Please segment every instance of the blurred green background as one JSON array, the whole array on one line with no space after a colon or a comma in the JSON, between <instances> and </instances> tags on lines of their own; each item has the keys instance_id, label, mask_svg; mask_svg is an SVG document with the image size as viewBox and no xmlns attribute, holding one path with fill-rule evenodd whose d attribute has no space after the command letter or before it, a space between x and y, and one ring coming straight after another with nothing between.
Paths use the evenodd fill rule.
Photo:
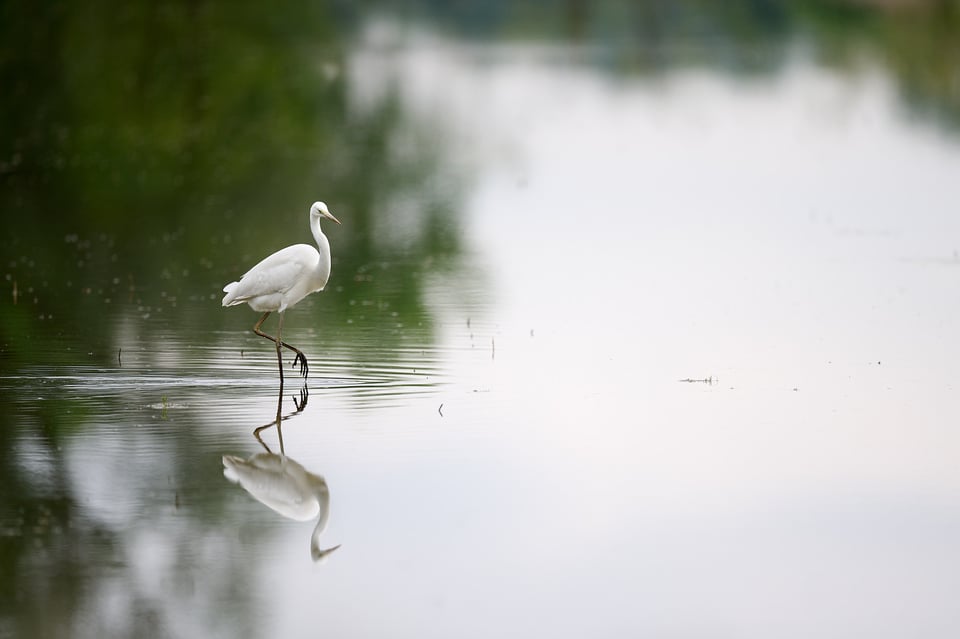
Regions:
<instances>
[{"instance_id":1,"label":"blurred green background","mask_svg":"<svg viewBox=\"0 0 960 639\"><path fill-rule=\"evenodd\" d=\"M436 265L457 252L454 176L436 188L444 151L427 130L412 132L418 139L401 158L394 147L405 117L389 96L368 113L350 112L342 51L358 16L344 7L294 2L265 9L253 3L13 3L3 4L1 70L5 97L0 106L0 204L8 227L2 241L4 291L0 347L5 365L10 369L48 350L25 348L38 321L63 322L102 346L109 316L123 306L176 308L168 321L177 323L176 315L201 313L212 329L228 320L219 307L220 289L274 249L310 238L306 222L310 203L322 198L346 224L333 231L338 282L394 289L395 310L417 312L422 303L418 268L380 269L401 251ZM388 218L400 198L416 207L420 219L414 238L373 237L374 218ZM346 312L347 300L328 294L330 311ZM378 269L377 279L363 274Z\"/></svg>"}]
</instances>

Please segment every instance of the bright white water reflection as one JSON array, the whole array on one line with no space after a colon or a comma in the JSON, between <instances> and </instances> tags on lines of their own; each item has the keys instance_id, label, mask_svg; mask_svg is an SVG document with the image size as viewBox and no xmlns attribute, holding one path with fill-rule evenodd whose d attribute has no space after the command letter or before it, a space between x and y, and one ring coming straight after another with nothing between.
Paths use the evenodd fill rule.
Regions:
<instances>
[{"instance_id":1,"label":"bright white water reflection","mask_svg":"<svg viewBox=\"0 0 960 639\"><path fill-rule=\"evenodd\" d=\"M407 471L431 477L417 487L423 501L392 522L424 553L410 567L383 580L382 603L419 614L400 625L415 635L427 618L436 635L462 633L465 618L475 635L504 632L581 635L585 632L761 636L948 634L960 621L951 600L960 560L952 537L958 532L958 384L959 258L960 147L936 130L905 118L894 88L881 72L868 67L854 77L819 68L800 56L777 77L750 81L693 70L648 81L610 76L591 68L558 63L548 50L462 46L431 35L410 36L399 51L388 46L390 31L377 31L353 59L361 101L383 86L402 86L405 107L447 130L477 174L468 209L469 240L491 280L488 320L496 347L489 360L452 353L450 369L467 382L445 390L442 429L422 435L429 442L473 432L479 440L414 462ZM448 317L446 344L464 339L461 318ZM393 595L392 585L404 580L415 585ZM397 442L386 440L382 455L391 457Z\"/></svg>"},{"instance_id":2,"label":"bright white water reflection","mask_svg":"<svg viewBox=\"0 0 960 639\"><path fill-rule=\"evenodd\" d=\"M960 144L902 114L895 89L878 69L842 76L799 57L780 74L751 81L692 69L645 80L610 75L538 48L463 45L420 31L401 36L380 24L357 44L346 69L357 111L368 108L383 87L400 87L403 109L453 142L451 162L469 169L465 236L476 271L432 278L427 289L434 333L407 326L400 346L388 346L348 325L307 330L324 294L290 312L283 335L311 355L310 404L298 412L287 388L282 426L284 452L307 472L327 480L330 518L320 544L343 546L317 565L306 550L317 520L296 522L283 518L222 478L222 455L246 458L262 450L251 432L275 417L273 352L255 337L226 331L203 353L173 340L176 367L150 362L159 347L130 352L120 371L30 372L74 400L78 423L100 422L95 437L82 430L64 454L88 516L118 536L101 563L134 566L130 580L102 578L89 598L91 632L122 627L125 604L147 601L171 633L188 635L457 637L530 636L950 637L960 629L955 593L960 586L958 433L960 228ZM96 406L104 398L124 397L132 408L118 427ZM23 438L18 455L38 475L47 472ZM184 484L187 463L204 471ZM189 385L177 381L181 368L191 368ZM16 376L4 383L37 389ZM256 627L227 621L235 613ZM189 431L188 444L171 429Z\"/></svg>"}]
</instances>

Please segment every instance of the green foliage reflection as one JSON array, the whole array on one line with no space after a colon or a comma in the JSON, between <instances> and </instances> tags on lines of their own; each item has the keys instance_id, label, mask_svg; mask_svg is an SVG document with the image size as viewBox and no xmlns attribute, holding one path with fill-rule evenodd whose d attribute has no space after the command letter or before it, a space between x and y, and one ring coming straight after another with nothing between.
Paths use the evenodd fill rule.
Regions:
<instances>
[{"instance_id":1,"label":"green foliage reflection","mask_svg":"<svg viewBox=\"0 0 960 639\"><path fill-rule=\"evenodd\" d=\"M297 241L310 241L305 219L311 201L324 198L345 224L334 231L335 279L345 283L372 264L454 257L458 250L453 188L431 190L421 185L435 183L439 162L437 141L423 136L414 157L397 158L390 150L398 131L410 127L393 98L361 114L350 108L341 34L349 32L352 16L318 4L259 10L258 6L215 3L101 3L44 6L41 17L25 5L7 5L3 75L13 99L0 103L0 138L2 145L0 208L18 224L1 242L6 287L0 331L8 359L19 360L17 345L32 319L71 318L76 326L103 327L98 317L126 304L153 306L175 298L180 305L195 303L211 327L232 321L218 307L220 288L270 252ZM405 313L424 313L417 269L391 269L398 277L359 280L363 295L389 296ZM376 219L389 221L392 202L401 196L416 206L419 219L412 241L401 246L372 240ZM328 296L334 313L347 314L348 299ZM41 52L34 41L40 29L47 44Z\"/></svg>"}]
</instances>

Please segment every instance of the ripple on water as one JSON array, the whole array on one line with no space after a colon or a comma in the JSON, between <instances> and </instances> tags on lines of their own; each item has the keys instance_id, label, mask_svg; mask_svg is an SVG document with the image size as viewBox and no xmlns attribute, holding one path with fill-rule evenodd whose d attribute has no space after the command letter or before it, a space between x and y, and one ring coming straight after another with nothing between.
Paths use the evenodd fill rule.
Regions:
<instances>
[{"instance_id":1,"label":"ripple on water","mask_svg":"<svg viewBox=\"0 0 960 639\"><path fill-rule=\"evenodd\" d=\"M189 372L177 373L169 367L160 368L127 365L108 368L88 366L61 367L43 366L26 367L12 375L0 376L0 384L13 391L14 401L25 404L54 399L68 399L83 405L95 405L107 399L118 399L150 409L171 411L185 408L201 396L208 398L211 392L228 401L275 395L278 381L275 361L269 353L238 357L233 353L208 351L204 362L194 361ZM355 404L360 408L381 406L385 403L393 404L430 392L443 382L442 357L437 353L419 349L402 349L360 363L341 354L312 361L307 386L311 392L322 391L329 395L369 400ZM293 369L285 373L286 390L291 392L302 385L302 379Z\"/></svg>"}]
</instances>

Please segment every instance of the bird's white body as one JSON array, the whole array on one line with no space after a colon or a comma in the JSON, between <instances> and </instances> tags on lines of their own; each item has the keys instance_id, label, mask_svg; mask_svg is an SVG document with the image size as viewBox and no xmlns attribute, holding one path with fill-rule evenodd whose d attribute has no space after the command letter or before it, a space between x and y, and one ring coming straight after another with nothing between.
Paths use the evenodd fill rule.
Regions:
<instances>
[{"instance_id":1,"label":"bird's white body","mask_svg":"<svg viewBox=\"0 0 960 639\"><path fill-rule=\"evenodd\" d=\"M327 217L336 221L322 202L317 202L310 209L310 227L317 244L317 248L306 244L298 244L281 249L264 259L244 274L239 281L229 283L223 289L226 294L221 302L225 307L246 303L255 310L262 312L283 312L311 293L323 290L329 278L331 270L330 244L320 227L320 217Z\"/></svg>"},{"instance_id":2,"label":"bird's white body","mask_svg":"<svg viewBox=\"0 0 960 639\"><path fill-rule=\"evenodd\" d=\"M246 303L254 310L262 312L282 312L294 305L311 293L323 290L329 277L331 266L329 252L326 253L326 261L322 260L316 248L305 244L297 244L278 251L264 259L242 276L240 281L230 283L223 289L227 294L223 299L222 306L231 306Z\"/></svg>"}]
</instances>

